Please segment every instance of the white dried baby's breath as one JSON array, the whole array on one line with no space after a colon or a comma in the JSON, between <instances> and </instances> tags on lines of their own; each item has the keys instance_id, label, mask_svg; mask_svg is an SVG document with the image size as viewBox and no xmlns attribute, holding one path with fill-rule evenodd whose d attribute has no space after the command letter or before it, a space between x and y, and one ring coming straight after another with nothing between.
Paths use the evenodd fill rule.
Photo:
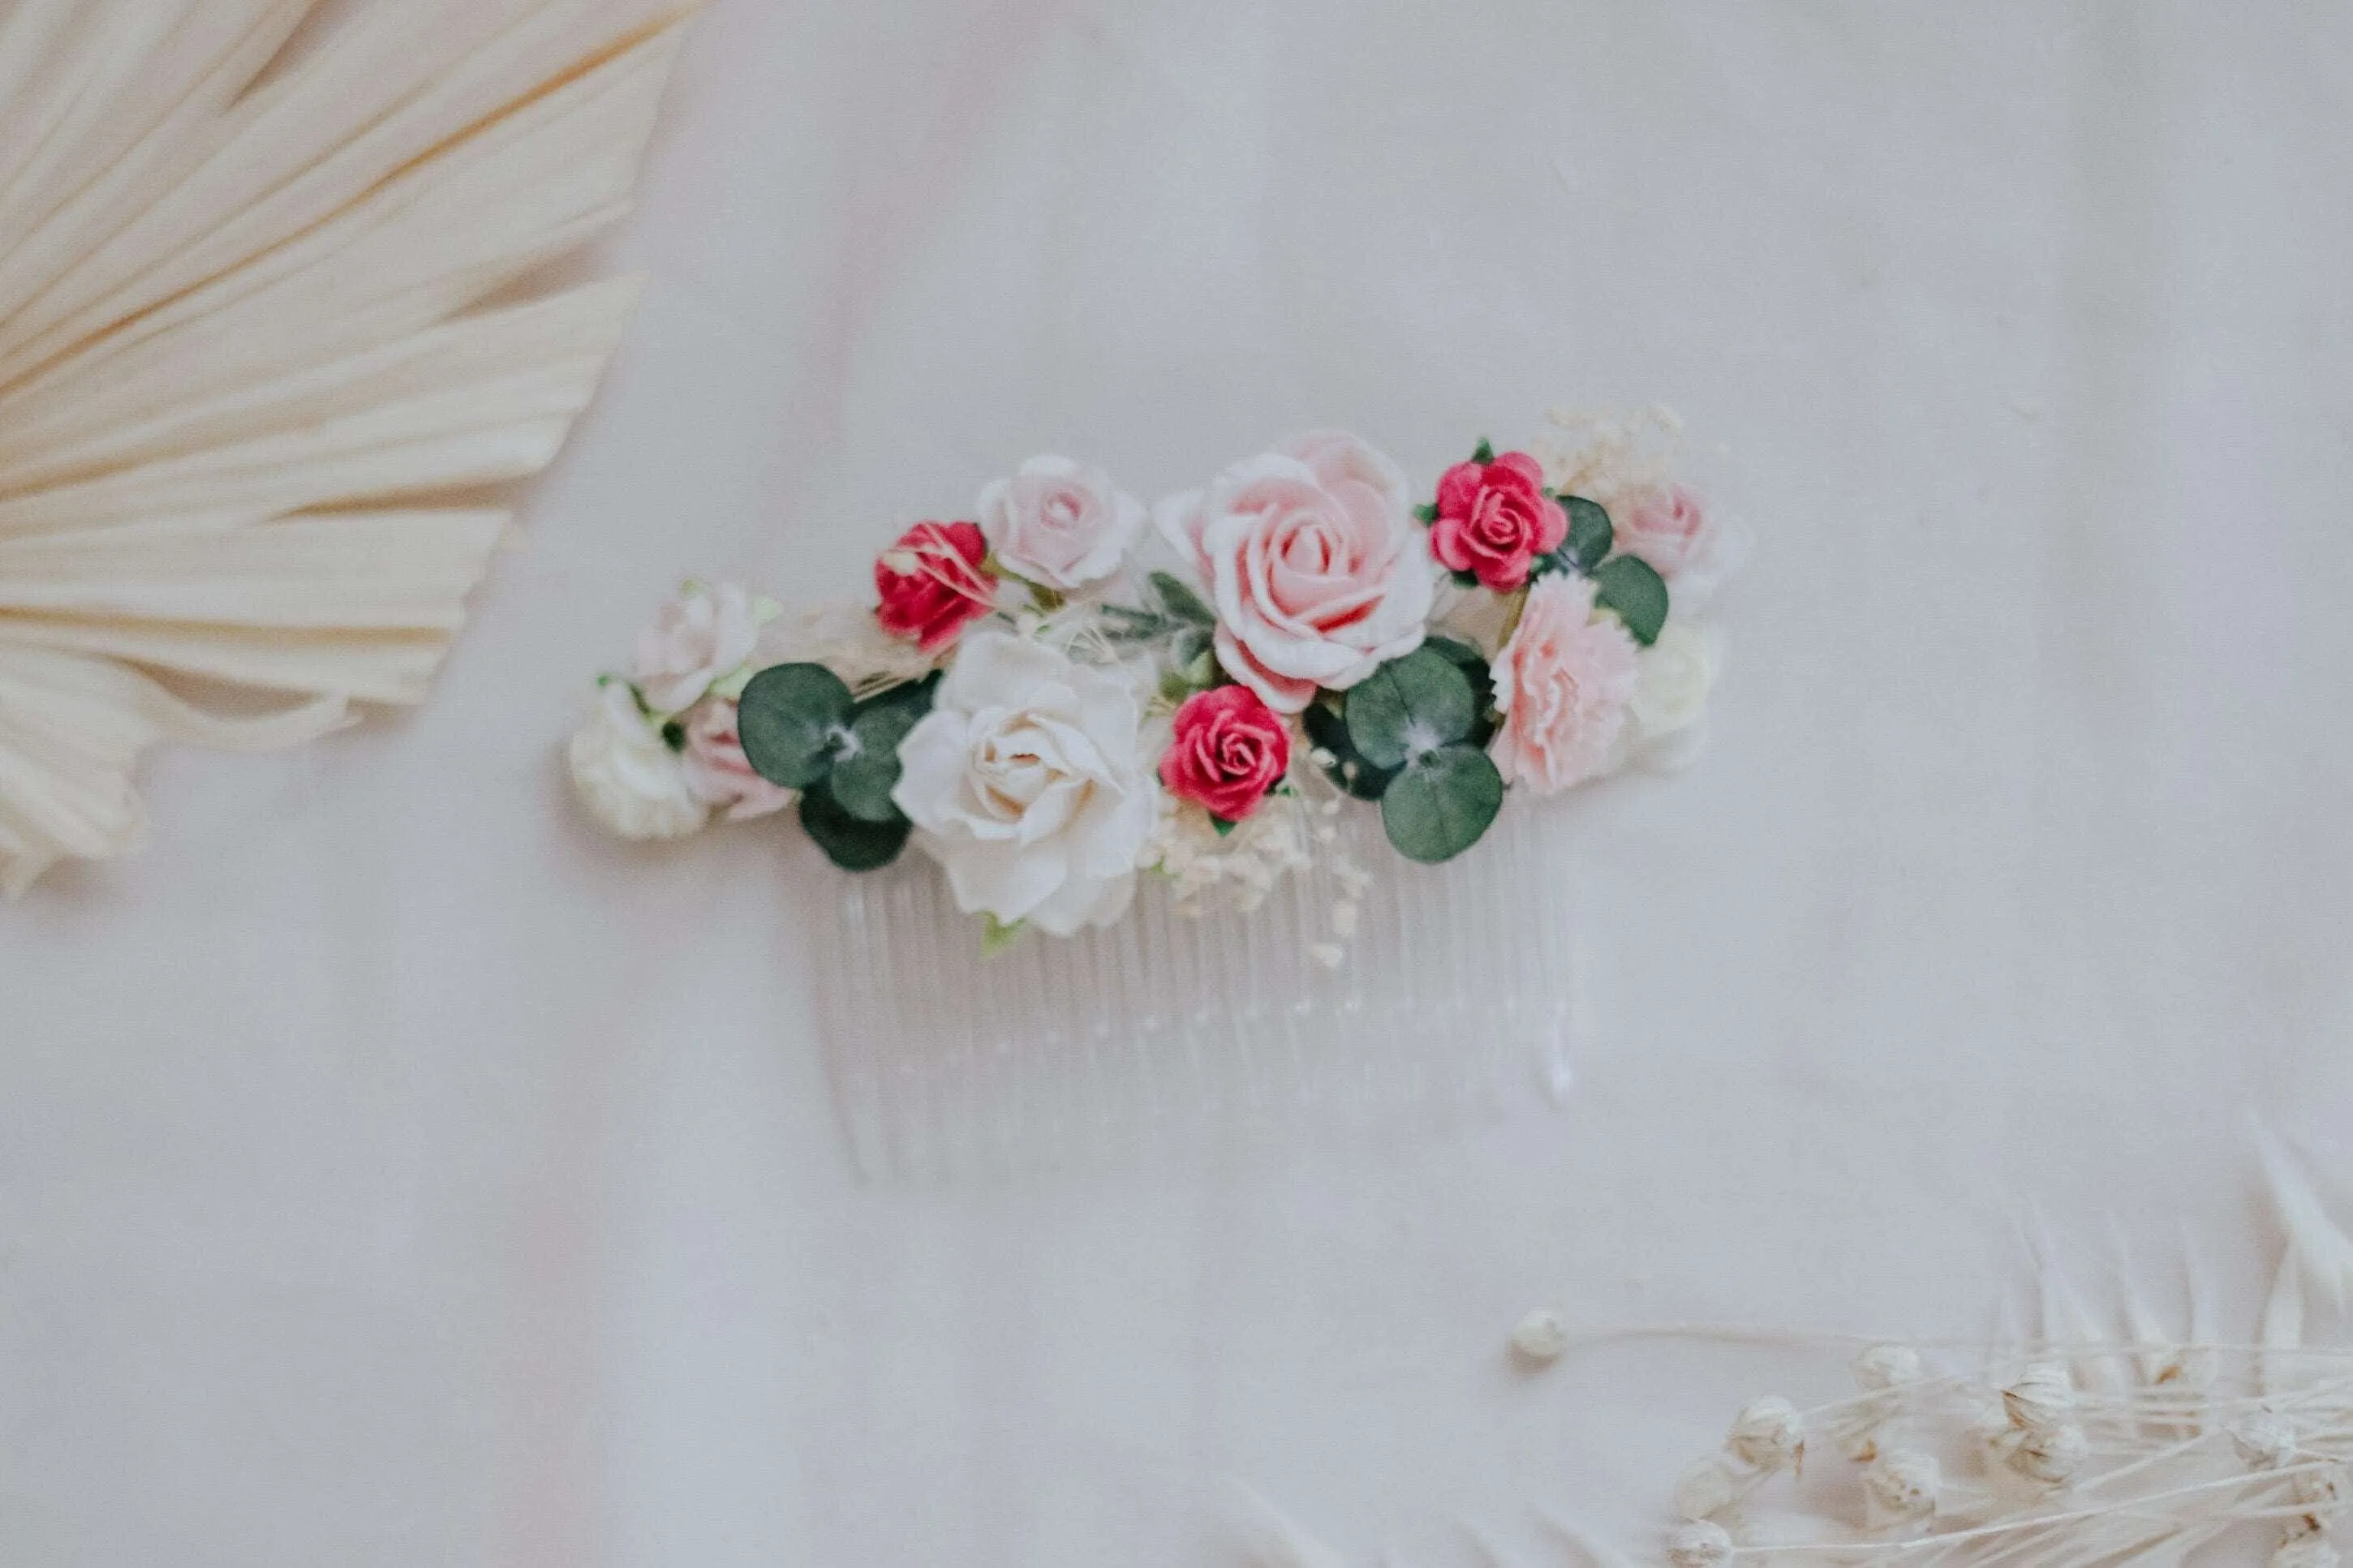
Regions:
<instances>
[{"instance_id":1,"label":"white dried baby's breath","mask_svg":"<svg viewBox=\"0 0 2353 1568\"><path fill-rule=\"evenodd\" d=\"M1805 1342L1853 1344L1856 1394L1808 1410L1768 1397L1744 1409L1722 1451L1686 1468L1673 1489L1678 1524L1663 1544L1668 1563L1935 1564L1935 1568L2082 1568L2140 1562L2174 1563L2236 1527L2273 1529L2274 1568L2334 1568L2343 1518L2353 1506L2353 1349L2306 1343L2307 1285L2332 1298L2353 1245L2293 1163L2267 1140L2263 1166L2285 1240L2260 1329L2252 1342L2219 1343L2193 1276L2189 1321L2172 1335L2147 1302L2130 1296L2117 1313L2128 1334L2099 1329L2039 1224L2029 1234L2042 1279L2040 1331L1989 1341L1897 1345L1768 1330L1695 1326L1570 1332L1572 1344L1644 1336L1787 1346ZM1806 1432L1824 1431L1856 1467L1851 1501L1824 1511L1794 1479ZM1750 1512L1771 1497L1794 1497L1802 1511L1774 1515L1768 1531Z\"/></svg>"}]
</instances>

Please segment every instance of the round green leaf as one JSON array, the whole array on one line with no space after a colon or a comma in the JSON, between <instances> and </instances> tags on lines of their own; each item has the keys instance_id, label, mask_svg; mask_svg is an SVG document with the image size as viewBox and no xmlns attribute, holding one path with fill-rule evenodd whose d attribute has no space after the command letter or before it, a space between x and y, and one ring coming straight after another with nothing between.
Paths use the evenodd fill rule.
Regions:
<instances>
[{"instance_id":1,"label":"round green leaf","mask_svg":"<svg viewBox=\"0 0 2353 1568\"><path fill-rule=\"evenodd\" d=\"M882 824L861 820L846 811L826 784L819 784L803 795L797 814L803 829L836 866L858 873L879 868L893 861L902 851L913 826L902 815Z\"/></svg>"},{"instance_id":2,"label":"round green leaf","mask_svg":"<svg viewBox=\"0 0 2353 1568\"><path fill-rule=\"evenodd\" d=\"M1562 552L1577 570L1589 573L1609 555L1614 541L1614 528L1607 511L1600 504L1586 498L1564 495L1560 498L1570 523Z\"/></svg>"},{"instance_id":3,"label":"round green leaf","mask_svg":"<svg viewBox=\"0 0 2353 1568\"><path fill-rule=\"evenodd\" d=\"M1464 743L1483 747L1495 729L1491 714L1494 701L1493 673L1486 658L1473 646L1454 638L1430 635L1422 646L1434 649L1462 671L1472 688L1476 717L1471 730L1459 739Z\"/></svg>"},{"instance_id":4,"label":"round green leaf","mask_svg":"<svg viewBox=\"0 0 2353 1568\"><path fill-rule=\"evenodd\" d=\"M1478 720L1474 692L1465 673L1436 649L1422 647L1381 666L1346 694L1345 713L1349 736L1358 754L1377 767L1394 769L1415 756L1463 739Z\"/></svg>"},{"instance_id":5,"label":"round green leaf","mask_svg":"<svg viewBox=\"0 0 2353 1568\"><path fill-rule=\"evenodd\" d=\"M1605 562L1592 573L1598 604L1615 612L1636 641L1646 647L1654 643L1670 612L1667 584L1647 562L1632 555L1621 555Z\"/></svg>"},{"instance_id":6,"label":"round green leaf","mask_svg":"<svg viewBox=\"0 0 2353 1568\"><path fill-rule=\"evenodd\" d=\"M1327 775L1347 794L1363 800L1378 800L1396 770L1376 768L1358 754L1349 738L1346 723L1340 714L1319 701L1311 703L1302 716L1311 743L1332 753L1335 761L1326 770Z\"/></svg>"},{"instance_id":7,"label":"round green leaf","mask_svg":"<svg viewBox=\"0 0 2353 1568\"><path fill-rule=\"evenodd\" d=\"M831 767L834 752L855 707L848 686L822 666L811 662L777 665L758 672L745 687L739 700L739 733L748 762L764 778L786 788L804 789L821 782Z\"/></svg>"},{"instance_id":8,"label":"round green leaf","mask_svg":"<svg viewBox=\"0 0 2353 1568\"><path fill-rule=\"evenodd\" d=\"M891 795L902 773L897 747L922 717L913 703L879 701L863 707L849 726L849 740L835 760L827 785L838 803L851 816L869 823L884 823L899 814Z\"/></svg>"},{"instance_id":9,"label":"round green leaf","mask_svg":"<svg viewBox=\"0 0 2353 1568\"><path fill-rule=\"evenodd\" d=\"M1410 764L1395 777L1380 799L1384 827L1392 845L1409 858L1430 864L1448 860L1477 841L1498 815L1505 788L1494 763L1483 752L1467 745L1451 744Z\"/></svg>"}]
</instances>

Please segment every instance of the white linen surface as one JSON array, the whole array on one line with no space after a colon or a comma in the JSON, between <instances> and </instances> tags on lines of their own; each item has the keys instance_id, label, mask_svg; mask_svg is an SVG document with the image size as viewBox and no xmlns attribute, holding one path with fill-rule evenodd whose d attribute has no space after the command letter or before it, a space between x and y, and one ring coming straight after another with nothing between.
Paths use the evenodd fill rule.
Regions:
<instances>
[{"instance_id":1,"label":"white linen surface","mask_svg":"<svg viewBox=\"0 0 2353 1568\"><path fill-rule=\"evenodd\" d=\"M1352 1562L1559 1562L1538 1503L1647 1545L1675 1472L1751 1394L1833 1395L1837 1359L1662 1349L1595 1352L1527 1377L1503 1354L1514 1319L1542 1302L1586 1321L1734 1319L1888 1332L1977 1332L2023 1276L2015 1221L2031 1197L2105 1280L2109 1216L2163 1289L2184 1237L2243 1310L2265 1250L2242 1120L2259 1112L2325 1154L2352 1147L2353 345L2353 13L2337 5L1801 3L799 4L719 0L690 42L639 215L615 249L656 278L622 358L425 710L279 758L170 755L152 768L157 841L142 858L57 877L0 916L0 1560L31 1565L1197 1565L1237 1561L1217 1506L1227 1477L1272 1500ZM1597 919L1592 1037L1568 1103L1380 1146L1345 1141L944 1187L860 1184L838 1136L771 833L733 829L670 850L611 846L567 809L556 746L671 579L733 574L801 597L848 592L894 524L965 511L983 483L1034 450L1079 453L1155 494L1310 425L1354 427L1429 480L1480 435L1524 439L1545 406L1657 401L1687 417L1704 479L1763 541L1728 602L1735 660L1703 764L1576 801Z\"/></svg>"}]
</instances>

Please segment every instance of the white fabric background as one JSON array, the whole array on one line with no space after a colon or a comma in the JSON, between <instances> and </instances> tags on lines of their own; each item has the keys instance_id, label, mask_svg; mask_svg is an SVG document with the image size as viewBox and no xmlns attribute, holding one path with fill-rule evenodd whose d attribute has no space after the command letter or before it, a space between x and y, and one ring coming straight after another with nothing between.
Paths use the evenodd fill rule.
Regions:
<instances>
[{"instance_id":1,"label":"white fabric background","mask_svg":"<svg viewBox=\"0 0 2353 1568\"><path fill-rule=\"evenodd\" d=\"M427 710L278 759L170 755L150 770L159 831L143 857L55 877L0 921L0 1561L30 1564L1064 1565L1222 1563L1211 1483L1240 1477L1356 1561L1549 1563L1537 1502L1646 1542L1676 1469L1754 1393L1833 1394L1836 1363L1697 1351L1594 1353L1528 1379L1502 1357L1510 1323L1540 1301L1588 1321L1732 1318L1872 1331L1975 1331L2021 1275L2013 1223L2029 1195L2105 1269L2108 1216L2161 1284L2183 1237L2244 1307L2264 1245L2242 1127L2250 1110L2338 1154L2353 1098L2351 374L2353 16L2334 4L1294 3L716 4L690 44L640 215L612 251L657 275L636 332ZM892 524L951 510L1031 450L1076 451L1157 492L1309 424L1351 426L1429 478L1477 435L1525 437L1544 406L1660 402L1687 416L1711 487L1764 541L1729 604L1736 659L1704 765L1577 803L1600 911L1593 1040L1571 1103L1440 1136L933 1189L859 1184L838 1141L770 839L731 832L664 852L600 843L566 807L554 755L587 690L676 576L739 574L801 596L846 591Z\"/></svg>"}]
</instances>

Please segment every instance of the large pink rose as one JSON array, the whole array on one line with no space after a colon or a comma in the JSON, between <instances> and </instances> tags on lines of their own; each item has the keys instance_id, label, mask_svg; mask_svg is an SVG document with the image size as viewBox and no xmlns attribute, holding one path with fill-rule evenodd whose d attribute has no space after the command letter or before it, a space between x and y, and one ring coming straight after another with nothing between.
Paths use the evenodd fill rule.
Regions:
<instances>
[{"instance_id":1,"label":"large pink rose","mask_svg":"<svg viewBox=\"0 0 2353 1568\"><path fill-rule=\"evenodd\" d=\"M1504 718L1490 752L1506 783L1528 786L1537 795L1550 794L1609 772L1618 762L1618 743L1638 676L1637 653L1632 638L1615 617L1594 618L1595 585L1588 579L1565 573L1542 576L1529 591L1518 626L1493 668L1496 704Z\"/></svg>"},{"instance_id":2,"label":"large pink rose","mask_svg":"<svg viewBox=\"0 0 2353 1568\"><path fill-rule=\"evenodd\" d=\"M1611 511L1616 548L1643 559L1670 582L1687 568L1703 563L1715 546L1717 531L1713 518L1698 493L1683 484L1672 482L1641 488L1620 498Z\"/></svg>"},{"instance_id":3,"label":"large pink rose","mask_svg":"<svg viewBox=\"0 0 2353 1568\"><path fill-rule=\"evenodd\" d=\"M1356 437L1335 431L1293 437L1268 453L1229 468L1205 489L1161 503L1156 521L1172 542L1197 563L1219 617L1216 640L1219 662L1280 713L1301 712L1320 688L1346 689L1420 644L1437 576L1426 537L1411 520L1407 485L1397 467Z\"/></svg>"}]
</instances>

